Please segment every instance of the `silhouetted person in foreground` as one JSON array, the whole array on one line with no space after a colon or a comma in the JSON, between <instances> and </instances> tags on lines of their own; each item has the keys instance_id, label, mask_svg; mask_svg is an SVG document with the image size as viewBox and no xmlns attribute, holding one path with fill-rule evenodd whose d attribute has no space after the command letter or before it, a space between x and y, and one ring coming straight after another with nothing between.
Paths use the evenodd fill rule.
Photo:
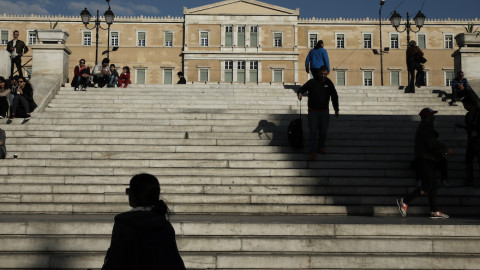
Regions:
<instances>
[{"instance_id":1,"label":"silhouetted person in foreground","mask_svg":"<svg viewBox=\"0 0 480 270\"><path fill-rule=\"evenodd\" d=\"M477 162L480 168L480 109L476 106L475 102L471 96L467 95L462 101L464 107L468 112L465 117L465 124L456 124L457 127L466 129L467 135L467 143L465 160L466 168L466 186L473 186L474 166L474 160L476 156Z\"/></svg>"},{"instance_id":2,"label":"silhouetted person in foreground","mask_svg":"<svg viewBox=\"0 0 480 270\"><path fill-rule=\"evenodd\" d=\"M447 219L449 216L437 210L437 185L435 177L435 168L441 157L449 154L453 154L453 151L438 141L439 134L434 128L434 114L439 113L429 108L423 108L419 114L421 118L420 124L416 131L415 140L415 165L417 177L422 180L422 186L415 189L414 191L402 198L397 198L397 203L400 212L403 217L407 217L407 212L408 204L418 197L420 196L427 195L429 199L430 209L430 218L435 219Z\"/></svg>"},{"instance_id":3,"label":"silhouetted person in foreground","mask_svg":"<svg viewBox=\"0 0 480 270\"><path fill-rule=\"evenodd\" d=\"M301 100L304 93L308 91L308 119L310 134L310 144L311 160L315 160L317 156L317 151L322 154L325 154L325 144L329 123L329 103L331 98L333 107L335 111L335 116L339 118L339 110L338 95L334 85L331 80L327 78L328 74L328 70L326 66L322 66L320 69L315 71L318 74L314 74L314 79L311 79L300 88L297 93L298 99Z\"/></svg>"},{"instance_id":4,"label":"silhouetted person in foreground","mask_svg":"<svg viewBox=\"0 0 480 270\"><path fill-rule=\"evenodd\" d=\"M183 261L178 251L175 239L175 232L171 224L168 220L169 210L165 203L159 199L160 191L160 186L156 177L149 174L137 174L130 181L130 187L125 190L129 198L129 205L134 208L127 212L122 213L116 216L112 234L111 244L106 255L102 270L117 270L121 269L130 270L158 270L162 269L175 270L186 270Z\"/></svg>"}]
</instances>

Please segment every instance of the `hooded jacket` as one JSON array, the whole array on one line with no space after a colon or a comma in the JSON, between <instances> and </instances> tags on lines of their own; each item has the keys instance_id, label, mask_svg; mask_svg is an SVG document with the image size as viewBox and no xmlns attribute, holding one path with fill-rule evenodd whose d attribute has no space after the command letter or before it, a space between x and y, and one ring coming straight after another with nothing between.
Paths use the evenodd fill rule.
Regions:
<instances>
[{"instance_id":1,"label":"hooded jacket","mask_svg":"<svg viewBox=\"0 0 480 270\"><path fill-rule=\"evenodd\" d=\"M116 216L112 234L111 243L110 247L107 252L102 270L168 270L186 270L183 261L179 254L175 239L175 232L171 224L164 215L160 215L152 211L137 211L133 210L131 211L122 213Z\"/></svg>"}]
</instances>

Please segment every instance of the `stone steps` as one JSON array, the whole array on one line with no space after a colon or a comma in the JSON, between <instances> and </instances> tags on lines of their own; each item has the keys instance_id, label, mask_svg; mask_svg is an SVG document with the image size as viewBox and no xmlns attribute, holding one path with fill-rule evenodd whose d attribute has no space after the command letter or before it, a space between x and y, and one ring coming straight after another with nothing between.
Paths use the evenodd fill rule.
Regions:
<instances>
[{"instance_id":1,"label":"stone steps","mask_svg":"<svg viewBox=\"0 0 480 270\"><path fill-rule=\"evenodd\" d=\"M475 244L480 238L478 221L466 219L459 222L461 216L479 215L480 189L463 187L465 131L454 128L452 124L462 122L465 112L461 106L451 107L431 91L437 89L449 92L447 88L423 87L412 96L392 87L339 87L341 118L331 117L326 155L319 156L317 161L309 161L308 149L307 96L302 103L305 147L298 149L287 146L286 130L290 121L298 117L299 104L292 86L237 86L221 85L162 86L120 89L90 89L86 92L73 92L71 88L61 88L43 112L35 112L29 123L21 124L21 118L6 126L8 156L0 170L0 269L97 269L101 267L111 234L113 215L130 209L124 191L133 173L148 172L157 176L162 186L162 196L175 214L172 218L177 234L178 245L188 269L284 269L455 269L477 269L480 251ZM413 153L413 136L419 120L418 113L423 106L440 110L436 124L441 140L454 148L456 154L449 157L449 181L452 187L439 189L439 204L453 219L434 223L423 217L400 218L394 198L414 188L416 182L409 166ZM427 199L422 198L409 207L409 216L424 215L429 212ZM355 222L355 215L375 216Z\"/></svg>"},{"instance_id":2,"label":"stone steps","mask_svg":"<svg viewBox=\"0 0 480 270\"><path fill-rule=\"evenodd\" d=\"M274 216L262 218L248 217L231 217L229 222L213 218L192 219L173 215L172 222L177 234L177 244L187 269L358 269L359 266L365 269L385 268L387 262L390 269L476 269L479 263L478 254L480 250L477 244L480 235L479 226L468 224L468 220L438 224L412 219L404 225L393 219L383 219L381 223L373 218L351 218L347 220L342 217L293 217L288 219ZM0 226L0 230L4 237L0 238L0 258L5 268L28 269L32 268L67 269L98 268L102 265L105 252L109 245L113 216L69 216L63 215L53 217L37 216L3 217ZM84 236L87 231L90 237Z\"/></svg>"}]
</instances>

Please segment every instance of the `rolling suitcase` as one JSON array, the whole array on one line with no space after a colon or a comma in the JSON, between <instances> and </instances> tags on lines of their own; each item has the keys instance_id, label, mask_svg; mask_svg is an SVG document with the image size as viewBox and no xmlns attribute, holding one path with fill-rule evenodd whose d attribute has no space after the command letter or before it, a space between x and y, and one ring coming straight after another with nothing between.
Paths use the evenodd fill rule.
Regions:
<instances>
[{"instance_id":1,"label":"rolling suitcase","mask_svg":"<svg viewBox=\"0 0 480 270\"><path fill-rule=\"evenodd\" d=\"M297 118L291 122L288 126L288 130L287 130L289 145L293 147L299 148L303 147L303 131L301 113L301 100L300 103L300 109L299 118Z\"/></svg>"}]
</instances>

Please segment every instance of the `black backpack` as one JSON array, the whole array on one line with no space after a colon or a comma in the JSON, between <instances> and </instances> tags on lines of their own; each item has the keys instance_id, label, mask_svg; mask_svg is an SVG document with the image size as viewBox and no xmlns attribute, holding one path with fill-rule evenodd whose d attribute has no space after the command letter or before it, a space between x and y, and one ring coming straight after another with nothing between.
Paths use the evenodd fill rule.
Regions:
<instances>
[{"instance_id":1,"label":"black backpack","mask_svg":"<svg viewBox=\"0 0 480 270\"><path fill-rule=\"evenodd\" d=\"M301 115L301 100L300 103L300 111L299 118L296 119L291 122L288 126L287 134L288 136L289 145L293 147L299 148L303 147L303 131Z\"/></svg>"}]
</instances>

